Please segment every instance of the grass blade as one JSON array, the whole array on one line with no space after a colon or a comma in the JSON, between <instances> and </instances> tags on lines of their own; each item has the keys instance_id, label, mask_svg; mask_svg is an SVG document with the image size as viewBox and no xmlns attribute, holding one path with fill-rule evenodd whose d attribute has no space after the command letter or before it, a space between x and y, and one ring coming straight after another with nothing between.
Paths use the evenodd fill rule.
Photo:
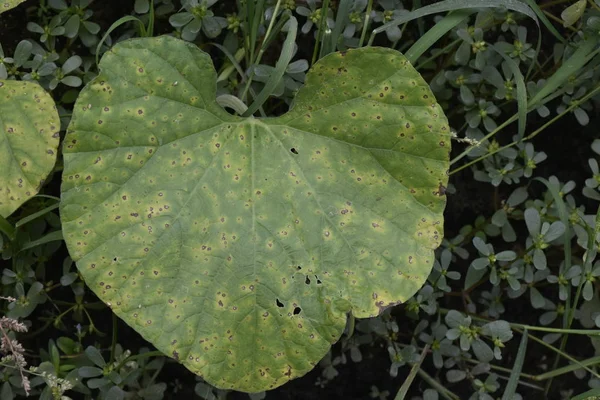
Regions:
<instances>
[{"instance_id":1,"label":"grass blade","mask_svg":"<svg viewBox=\"0 0 600 400\"><path fill-rule=\"evenodd\" d=\"M595 219L595 223L593 239L593 243L600 245L600 243L598 243L600 240L599 236L600 232L600 205L597 211Z\"/></svg>"},{"instance_id":2,"label":"grass blade","mask_svg":"<svg viewBox=\"0 0 600 400\"><path fill-rule=\"evenodd\" d=\"M297 33L298 24L295 17L291 17L289 23L287 35L283 45L281 54L276 64L275 69L264 87L243 115L247 117L253 114L266 101L282 78L293 56L294 45Z\"/></svg>"},{"instance_id":3,"label":"grass blade","mask_svg":"<svg viewBox=\"0 0 600 400\"><path fill-rule=\"evenodd\" d=\"M321 18L318 25L316 40L313 50L313 53L311 61L311 65L315 63L318 59L317 55L319 54L322 57L323 54L328 54L330 45L329 37L326 39L326 34L328 30L327 21L327 15L329 12L329 0L324 0L321 9Z\"/></svg>"},{"instance_id":4,"label":"grass blade","mask_svg":"<svg viewBox=\"0 0 600 400\"><path fill-rule=\"evenodd\" d=\"M242 83L246 82L246 75L243 69L239 63L237 58L232 54L223 46L217 43L211 42L209 44L215 47L223 52L223 53L228 59L231 64L231 66L226 67L226 71L229 67L233 67L237 72L240 77ZM217 83L227 79L229 77L229 73L225 74L222 72L217 79ZM239 49L237 54L239 59L245 54L245 50L241 49L242 56L239 56Z\"/></svg>"},{"instance_id":5,"label":"grass blade","mask_svg":"<svg viewBox=\"0 0 600 400\"><path fill-rule=\"evenodd\" d=\"M150 8L148 25L147 30L147 36L150 37L154 36L155 13L154 6L154 1L150 1Z\"/></svg>"},{"instance_id":6,"label":"grass blade","mask_svg":"<svg viewBox=\"0 0 600 400\"><path fill-rule=\"evenodd\" d=\"M265 36L264 42L261 46L261 52L263 53L271 44L273 42L279 38L279 34L291 15L291 13L286 12L282 12L277 22L273 27L269 34L270 35Z\"/></svg>"},{"instance_id":7,"label":"grass blade","mask_svg":"<svg viewBox=\"0 0 600 400\"><path fill-rule=\"evenodd\" d=\"M522 139L525 133L528 109L527 92L523 75L515 61L494 45L489 46L494 49L498 54L502 56L512 73L515 79L517 88L518 123L518 138Z\"/></svg>"},{"instance_id":8,"label":"grass blade","mask_svg":"<svg viewBox=\"0 0 600 400\"><path fill-rule=\"evenodd\" d=\"M600 388L595 388L578 395L572 398L571 400L594 400L600 398Z\"/></svg>"},{"instance_id":9,"label":"grass blade","mask_svg":"<svg viewBox=\"0 0 600 400\"><path fill-rule=\"evenodd\" d=\"M592 366L600 364L600 357L596 356L585 360L580 361L580 364L569 364L565 366L558 368L552 370L542 374L537 375L532 378L535 381L542 381L569 373L581 368L581 365L585 367Z\"/></svg>"},{"instance_id":10,"label":"grass blade","mask_svg":"<svg viewBox=\"0 0 600 400\"><path fill-rule=\"evenodd\" d=\"M146 29L142 21L136 17L132 16L126 16L121 18L120 18L111 25L97 45L95 53L96 65L100 64L99 63L99 55L100 49L102 45L106 40L110 33L123 24L128 22L133 21L138 23L140 28L142 37L146 37L147 35Z\"/></svg>"},{"instance_id":11,"label":"grass blade","mask_svg":"<svg viewBox=\"0 0 600 400\"><path fill-rule=\"evenodd\" d=\"M535 13L525 4L517 0L447 0L426 6L405 14L373 30L373 33L370 38L368 45L372 45L376 35L393 26L398 26L406 22L432 14L469 8L489 8L504 7L519 12L528 16L534 20L539 27L539 22Z\"/></svg>"},{"instance_id":12,"label":"grass blade","mask_svg":"<svg viewBox=\"0 0 600 400\"><path fill-rule=\"evenodd\" d=\"M348 18L353 1L349 0L341 0L338 8L334 28L333 28L330 40L331 46L332 51L336 51L339 39L342 33L342 28L345 22ZM326 53L322 55L326 55ZM325 17L325 15L322 16Z\"/></svg>"},{"instance_id":13,"label":"grass blade","mask_svg":"<svg viewBox=\"0 0 600 400\"><path fill-rule=\"evenodd\" d=\"M437 391L440 396L447 400L460 400L459 396L452 392L437 380L428 374L424 370L420 369L418 371L418 375L427 383L434 389Z\"/></svg>"},{"instance_id":14,"label":"grass blade","mask_svg":"<svg viewBox=\"0 0 600 400\"><path fill-rule=\"evenodd\" d=\"M254 60L256 45L260 23L262 19L264 7L264 0L258 0L254 1L247 1L248 19L250 23L251 21L250 28L249 36L250 54L250 60ZM275 15L272 17L275 18Z\"/></svg>"},{"instance_id":15,"label":"grass blade","mask_svg":"<svg viewBox=\"0 0 600 400\"><path fill-rule=\"evenodd\" d=\"M400 388L394 400L404 400L412 383L418 372L423 362L427 355L430 346L426 345L423 349L420 358L417 363L413 364L413 365L408 376Z\"/></svg>"},{"instance_id":16,"label":"grass blade","mask_svg":"<svg viewBox=\"0 0 600 400\"><path fill-rule=\"evenodd\" d=\"M419 58L444 35L477 11L473 9L465 9L452 12L446 16L429 30L414 43L405 54L408 60L414 65Z\"/></svg>"},{"instance_id":17,"label":"grass blade","mask_svg":"<svg viewBox=\"0 0 600 400\"><path fill-rule=\"evenodd\" d=\"M419 36L423 36L425 34L424 21L424 20L420 18L416 21L419 34ZM416 10L422 7L422 5L421 0L413 0L413 6L415 10Z\"/></svg>"},{"instance_id":18,"label":"grass blade","mask_svg":"<svg viewBox=\"0 0 600 400\"><path fill-rule=\"evenodd\" d=\"M16 229L17 228L53 210L58 208L60 203L56 203L28 216L21 219L15 224Z\"/></svg>"},{"instance_id":19,"label":"grass blade","mask_svg":"<svg viewBox=\"0 0 600 400\"><path fill-rule=\"evenodd\" d=\"M527 329L524 329L519 347L510 377L505 390L503 394L502 400L513 400L517 387L524 362L527 347L528 337L528 333Z\"/></svg>"},{"instance_id":20,"label":"grass blade","mask_svg":"<svg viewBox=\"0 0 600 400\"><path fill-rule=\"evenodd\" d=\"M62 241L63 239L63 235L61 230L60 230L49 233L41 238L27 243L21 248L21 251L25 250L45 244L54 241Z\"/></svg>"},{"instance_id":21,"label":"grass blade","mask_svg":"<svg viewBox=\"0 0 600 400\"><path fill-rule=\"evenodd\" d=\"M365 17L365 19L359 42L358 47L363 47L363 45L367 30L370 25L371 21L370 18L373 4L373 0L369 0L368 3L366 12Z\"/></svg>"},{"instance_id":22,"label":"grass blade","mask_svg":"<svg viewBox=\"0 0 600 400\"><path fill-rule=\"evenodd\" d=\"M534 0L524 0L531 8L536 14L539 19L552 34L561 42L566 43L566 40L562 36L556 29L549 20Z\"/></svg>"},{"instance_id":23,"label":"grass blade","mask_svg":"<svg viewBox=\"0 0 600 400\"><path fill-rule=\"evenodd\" d=\"M575 52L547 81L544 86L530 101L530 106L535 106L546 103L545 97L555 92L562 84L568 80L570 76L578 72L590 59L590 55L594 50L598 42L598 39L594 37L587 38L583 42Z\"/></svg>"}]
</instances>

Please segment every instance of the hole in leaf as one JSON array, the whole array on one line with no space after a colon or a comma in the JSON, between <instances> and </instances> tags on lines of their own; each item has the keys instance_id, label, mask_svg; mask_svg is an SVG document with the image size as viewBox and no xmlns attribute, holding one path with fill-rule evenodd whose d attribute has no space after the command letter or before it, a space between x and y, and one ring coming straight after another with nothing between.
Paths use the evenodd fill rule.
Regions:
<instances>
[{"instance_id":1,"label":"hole in leaf","mask_svg":"<svg viewBox=\"0 0 600 400\"><path fill-rule=\"evenodd\" d=\"M296 315L300 314L301 310L301 308L299 307L295 307L293 311L293 314Z\"/></svg>"},{"instance_id":2,"label":"hole in leaf","mask_svg":"<svg viewBox=\"0 0 600 400\"><path fill-rule=\"evenodd\" d=\"M306 284L310 284L311 282L309 277L307 275L305 282Z\"/></svg>"},{"instance_id":3,"label":"hole in leaf","mask_svg":"<svg viewBox=\"0 0 600 400\"><path fill-rule=\"evenodd\" d=\"M117 257L114 257L113 260L115 262L117 262Z\"/></svg>"},{"instance_id":4,"label":"hole in leaf","mask_svg":"<svg viewBox=\"0 0 600 400\"><path fill-rule=\"evenodd\" d=\"M290 151L294 154L298 155L299 154L297 150L295 148L291 148Z\"/></svg>"},{"instance_id":5,"label":"hole in leaf","mask_svg":"<svg viewBox=\"0 0 600 400\"><path fill-rule=\"evenodd\" d=\"M318 284L322 284L322 281L317 277L319 276L315 275L317 285Z\"/></svg>"},{"instance_id":6,"label":"hole in leaf","mask_svg":"<svg viewBox=\"0 0 600 400\"><path fill-rule=\"evenodd\" d=\"M284 306L285 305L278 300L280 299L276 299L276 303L278 307L283 308Z\"/></svg>"},{"instance_id":7,"label":"hole in leaf","mask_svg":"<svg viewBox=\"0 0 600 400\"><path fill-rule=\"evenodd\" d=\"M300 270L303 268L301 266L297 266L297 269Z\"/></svg>"}]
</instances>

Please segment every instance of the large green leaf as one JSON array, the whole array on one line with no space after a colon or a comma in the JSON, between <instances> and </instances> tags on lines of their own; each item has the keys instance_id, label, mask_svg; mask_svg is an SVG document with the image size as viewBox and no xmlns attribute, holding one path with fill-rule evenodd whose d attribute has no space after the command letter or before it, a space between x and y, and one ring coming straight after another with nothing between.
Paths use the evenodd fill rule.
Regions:
<instances>
[{"instance_id":1,"label":"large green leaf","mask_svg":"<svg viewBox=\"0 0 600 400\"><path fill-rule=\"evenodd\" d=\"M443 232L442 216L450 140L448 122L426 83L398 51L380 48L366 48L328 55L314 66L292 109L281 117L265 119L239 118L226 113L215 101L216 75L208 55L189 43L168 37L124 41L105 54L100 64L101 74L80 93L65 142L61 213L64 235L70 252L88 285L122 318L161 350L218 387L253 392L273 388L310 371L342 334L349 310L357 317L375 316L387 307L407 300L421 287L429 272Z\"/></svg>"},{"instance_id":2,"label":"large green leaf","mask_svg":"<svg viewBox=\"0 0 600 400\"><path fill-rule=\"evenodd\" d=\"M24 2L26 0L0 0L0 14L11 9Z\"/></svg>"},{"instance_id":3,"label":"large green leaf","mask_svg":"<svg viewBox=\"0 0 600 400\"><path fill-rule=\"evenodd\" d=\"M53 99L38 84L30 82L0 80L0 216L5 217L11 214L22 204L36 194L55 164L59 137L60 122Z\"/></svg>"}]
</instances>

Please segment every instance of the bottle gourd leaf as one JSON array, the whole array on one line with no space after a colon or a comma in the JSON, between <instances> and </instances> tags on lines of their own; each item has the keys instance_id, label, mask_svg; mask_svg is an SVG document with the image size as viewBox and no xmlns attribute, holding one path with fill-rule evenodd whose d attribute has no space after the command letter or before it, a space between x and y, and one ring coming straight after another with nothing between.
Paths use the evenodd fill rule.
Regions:
<instances>
[{"instance_id":1,"label":"bottle gourd leaf","mask_svg":"<svg viewBox=\"0 0 600 400\"><path fill-rule=\"evenodd\" d=\"M288 114L264 119L231 116L216 103L216 74L209 56L190 43L164 36L120 42L102 57L100 75L83 90L76 104L64 145L64 168L61 208L63 231L69 250L87 284L123 319L156 347L217 387L253 392L271 389L310 371L341 336L350 310L358 318L377 316L384 308L407 300L423 285L435 259L433 251L442 239L450 137L447 120L425 81L403 56L395 50L371 47L330 54L314 65Z\"/></svg>"}]
</instances>

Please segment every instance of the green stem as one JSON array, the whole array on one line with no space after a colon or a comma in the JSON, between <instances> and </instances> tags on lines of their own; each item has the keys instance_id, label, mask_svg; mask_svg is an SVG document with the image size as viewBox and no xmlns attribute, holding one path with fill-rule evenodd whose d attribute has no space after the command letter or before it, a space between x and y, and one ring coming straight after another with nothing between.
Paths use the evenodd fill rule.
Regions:
<instances>
[{"instance_id":1,"label":"green stem","mask_svg":"<svg viewBox=\"0 0 600 400\"><path fill-rule=\"evenodd\" d=\"M512 369L507 368L499 366L492 364L488 364L491 369L494 370L509 374L512 372ZM520 377L532 380L536 380L536 376L534 375L529 374L525 373L520 373ZM465 358L464 361L468 362L468 363L476 365L480 364L480 361L473 359L469 358ZM540 388L541 391L544 388Z\"/></svg>"},{"instance_id":2,"label":"green stem","mask_svg":"<svg viewBox=\"0 0 600 400\"><path fill-rule=\"evenodd\" d=\"M580 361L579 364L572 364L559 368L553 370L542 374L531 377L530 379L537 381L541 381L559 376L582 368L582 365L586 367L595 365L600 364L600 356L596 356L585 360Z\"/></svg>"},{"instance_id":3,"label":"green stem","mask_svg":"<svg viewBox=\"0 0 600 400\"><path fill-rule=\"evenodd\" d=\"M112 313L112 339L110 355L110 363L112 364L115 360L115 353L117 341L117 318L115 313Z\"/></svg>"},{"instance_id":4,"label":"green stem","mask_svg":"<svg viewBox=\"0 0 600 400\"><path fill-rule=\"evenodd\" d=\"M444 398L447 400L460 400L460 397L449 390L439 382L424 371L422 368L417 371L418 375L434 389Z\"/></svg>"},{"instance_id":5,"label":"green stem","mask_svg":"<svg viewBox=\"0 0 600 400\"><path fill-rule=\"evenodd\" d=\"M427 59L418 64L415 68L415 69L419 69L428 63L434 60L440 56L444 54L453 47L454 47L461 42L462 42L462 39L456 39L456 40L452 42L443 48L443 49Z\"/></svg>"},{"instance_id":6,"label":"green stem","mask_svg":"<svg viewBox=\"0 0 600 400\"><path fill-rule=\"evenodd\" d=\"M568 291L567 303L568 311L565 319L563 319L563 323L566 322L566 327L567 329L571 327L574 317L574 313L580 298L585 281L584 277L587 272L591 271L593 259L591 258L593 253L588 251L585 256L585 260L583 266L580 279L575 296L571 301L570 297L571 291ZM560 350L565 350L569 335L563 335L561 339ZM592 250L594 243L595 235L588 235L588 248ZM550 378L546 387L546 394L549 392L554 378ZM558 354L555 358L553 365L553 369L557 368L559 361ZM568 246L565 246L565 260L570 260L570 250L568 255L567 252ZM570 263L565 262L565 266L567 270L571 267ZM566 238L566 244L569 244L568 239ZM564 234L568 235L568 231Z\"/></svg>"},{"instance_id":7,"label":"green stem","mask_svg":"<svg viewBox=\"0 0 600 400\"><path fill-rule=\"evenodd\" d=\"M274 25L280 6L281 0L277 0L271 21L270 21L262 43L255 61L254 64L258 64L260 61L266 49L265 43L266 43L270 35Z\"/></svg>"},{"instance_id":8,"label":"green stem","mask_svg":"<svg viewBox=\"0 0 600 400\"><path fill-rule=\"evenodd\" d=\"M481 142L483 142L489 139L499 132L511 123L517 120L518 116L515 114L509 118L501 124L495 129L483 138L482 137ZM460 154L450 161L450 165L454 164L466 156L471 151L473 147L469 147ZM464 168L462 166L452 171L451 170L451 174L460 170ZM493 153L489 153L489 155L496 153L494 151Z\"/></svg>"},{"instance_id":9,"label":"green stem","mask_svg":"<svg viewBox=\"0 0 600 400\"><path fill-rule=\"evenodd\" d=\"M561 19L555 16L551 13L545 10L543 10L543 13L548 17L558 23L563 24L564 21ZM574 32L578 32L578 29L572 26L567 26L566 28L571 30Z\"/></svg>"},{"instance_id":10,"label":"green stem","mask_svg":"<svg viewBox=\"0 0 600 400\"><path fill-rule=\"evenodd\" d=\"M324 0L321 9L321 18L319 22L319 26L317 34L317 39L315 45L313 49L313 53L311 63L312 66L317 60L317 54L319 54L319 47L323 47L323 39L325 32L327 28L327 17L329 10L329 0Z\"/></svg>"},{"instance_id":11,"label":"green stem","mask_svg":"<svg viewBox=\"0 0 600 400\"><path fill-rule=\"evenodd\" d=\"M511 322L507 321L511 327L511 328L520 330L525 329L533 331L539 331L549 333L563 333L585 335L596 336L600 335L600 329L593 330L591 329L569 329L546 327L534 326L523 324ZM473 320L481 322L490 322L491 320L467 313ZM447 314L450 310L445 308L440 308L439 312L443 314Z\"/></svg>"},{"instance_id":12,"label":"green stem","mask_svg":"<svg viewBox=\"0 0 600 400\"><path fill-rule=\"evenodd\" d=\"M277 2L270 22L260 48L257 55L256 59L253 59L254 53L254 46L251 46L250 53L250 60L252 65L258 65L266 49L266 43L268 39L276 19L281 2L281 0L277 0ZM241 96L240 95L241 100L247 104L250 104L246 101L246 97L254 76L254 69L252 69L245 86Z\"/></svg>"},{"instance_id":13,"label":"green stem","mask_svg":"<svg viewBox=\"0 0 600 400\"><path fill-rule=\"evenodd\" d=\"M105 334L98 329L93 322L93 320L88 312L84 306L83 308L82 308L87 317L90 324L91 329L96 332L99 336L105 336Z\"/></svg>"},{"instance_id":14,"label":"green stem","mask_svg":"<svg viewBox=\"0 0 600 400\"><path fill-rule=\"evenodd\" d=\"M400 388L394 400L404 400L409 390L412 383L418 372L421 368L420 368L430 349L430 345L428 343L423 349L420 356L419 361L413 364L409 374Z\"/></svg>"},{"instance_id":15,"label":"green stem","mask_svg":"<svg viewBox=\"0 0 600 400\"><path fill-rule=\"evenodd\" d=\"M576 101L561 113L556 116L529 135L521 139L500 147L493 151L486 153L485 155L478 158L456 168L448 173L451 175L479 162L488 157L510 147L517 145L518 143L530 140L550 126L555 122L579 106L600 91L600 86L598 86L582 98ZM518 116L514 115L511 117L482 139L481 142L483 142L517 119ZM450 163L451 165L458 161L468 154L472 149L474 147L469 147L458 156L453 159Z\"/></svg>"},{"instance_id":16,"label":"green stem","mask_svg":"<svg viewBox=\"0 0 600 400\"><path fill-rule=\"evenodd\" d=\"M586 365L584 365L576 359L571 356L558 348L549 344L533 335L529 334L529 338L533 340L555 352L570 361L577 365L577 369L583 368L595 377L600 379L600 375ZM521 333L518 329L517 331Z\"/></svg>"},{"instance_id":17,"label":"green stem","mask_svg":"<svg viewBox=\"0 0 600 400\"><path fill-rule=\"evenodd\" d=\"M372 8L373 2L373 0L369 0L368 3L365 16L365 19L358 47L362 47L365 39L367 30L370 24L370 16Z\"/></svg>"}]
</instances>

